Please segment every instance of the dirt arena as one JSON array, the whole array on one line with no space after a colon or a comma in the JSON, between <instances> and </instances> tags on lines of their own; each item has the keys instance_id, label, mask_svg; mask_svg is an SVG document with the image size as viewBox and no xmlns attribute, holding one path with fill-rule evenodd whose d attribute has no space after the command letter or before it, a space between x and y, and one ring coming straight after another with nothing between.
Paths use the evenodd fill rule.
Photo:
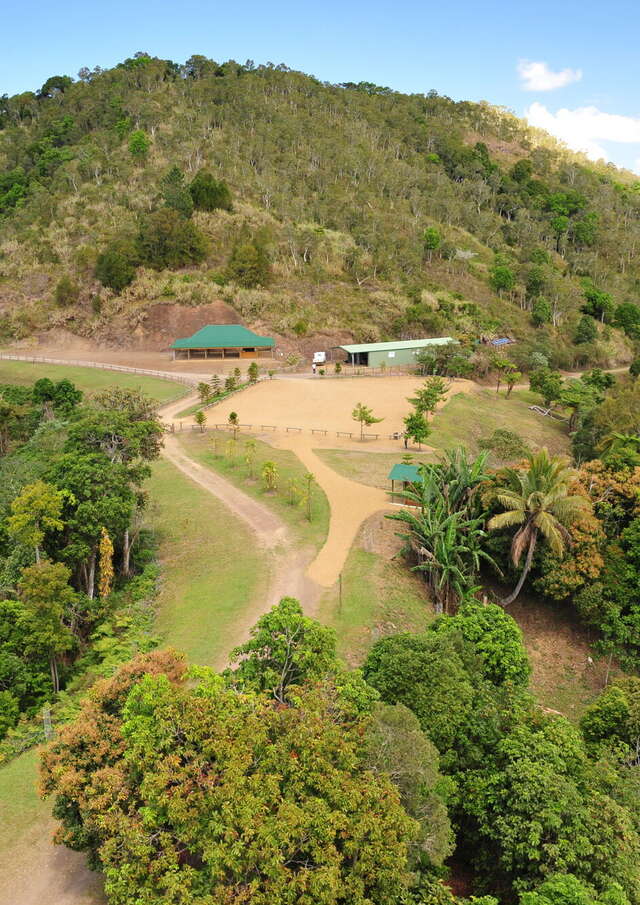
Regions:
<instances>
[{"instance_id":1,"label":"dirt arena","mask_svg":"<svg viewBox=\"0 0 640 905\"><path fill-rule=\"evenodd\" d=\"M332 431L352 432L355 440L359 436L360 426L352 417L353 408L360 402L372 409L374 415L384 420L365 429L366 433L379 434L387 439L391 433L404 431L403 419L412 408L407 400L424 382L424 378L409 377L359 378L315 378L262 380L258 385L207 410L209 424L226 422L231 411L236 411L242 424L251 424L254 429L262 425L272 425L281 430L287 427L301 428L306 432L316 429ZM449 394L467 390L473 385L471 381L454 380Z\"/></svg>"}]
</instances>

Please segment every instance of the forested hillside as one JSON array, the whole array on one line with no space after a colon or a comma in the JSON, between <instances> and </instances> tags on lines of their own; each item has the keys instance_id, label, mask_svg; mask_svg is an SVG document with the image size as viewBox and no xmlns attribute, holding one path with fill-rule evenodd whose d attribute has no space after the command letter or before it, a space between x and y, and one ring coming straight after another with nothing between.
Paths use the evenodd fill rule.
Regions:
<instances>
[{"instance_id":1,"label":"forested hillside","mask_svg":"<svg viewBox=\"0 0 640 905\"><path fill-rule=\"evenodd\" d=\"M458 103L434 93L407 96L368 83L331 85L281 66L223 63L195 56L182 65L139 54L108 71L83 69L76 79L54 75L37 91L0 99L0 264L1 340L19 339L53 327L101 340L115 341L144 326L150 307L167 302L192 306L223 300L250 324L262 325L294 345L319 332L368 340L450 332L453 326L460 338L506 333L519 340L517 366L528 368L532 352L544 355L551 366L600 365L630 359L632 342L640 332L640 309L636 305L640 268L635 254L640 235L640 185L630 173L591 163L559 147L550 136L535 132L509 113L486 104Z\"/></svg>"}]
</instances>

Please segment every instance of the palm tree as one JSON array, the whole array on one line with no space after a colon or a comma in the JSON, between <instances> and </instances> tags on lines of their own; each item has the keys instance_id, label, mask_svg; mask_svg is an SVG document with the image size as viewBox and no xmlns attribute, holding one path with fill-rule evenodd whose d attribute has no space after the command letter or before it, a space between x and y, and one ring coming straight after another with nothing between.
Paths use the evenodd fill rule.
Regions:
<instances>
[{"instance_id":1,"label":"palm tree","mask_svg":"<svg viewBox=\"0 0 640 905\"><path fill-rule=\"evenodd\" d=\"M590 504L586 498L569 492L576 475L567 458L560 456L549 456L547 449L543 448L537 452L528 454L526 466L504 468L498 474L494 500L505 510L490 519L487 527L491 530L516 527L511 546L511 560L517 568L526 549L526 558L520 577L513 592L501 602L503 606L508 606L517 598L530 571L538 540L541 536L555 554L560 556L571 543L571 539L568 528L588 511Z\"/></svg>"}]
</instances>

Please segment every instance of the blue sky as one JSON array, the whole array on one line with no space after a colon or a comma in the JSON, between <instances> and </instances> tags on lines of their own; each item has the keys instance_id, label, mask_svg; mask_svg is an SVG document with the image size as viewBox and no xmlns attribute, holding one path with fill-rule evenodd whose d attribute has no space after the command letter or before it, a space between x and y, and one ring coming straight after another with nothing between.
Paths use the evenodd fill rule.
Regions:
<instances>
[{"instance_id":1,"label":"blue sky","mask_svg":"<svg viewBox=\"0 0 640 905\"><path fill-rule=\"evenodd\" d=\"M0 63L0 94L37 89L51 74L75 75L80 67L100 65L106 68L139 50L181 62L196 52L220 61L228 59L281 62L331 82L368 80L406 92L425 92L432 88L455 99L485 100L510 108L594 157L602 156L640 172L640 98L634 87L640 83L640 6L628 0L610 0L609 4L570 0L543 0L526 4L503 0L445 2L333 0L313 4L281 0L226 3L186 0L182 3L68 0L62 7L49 3L13 3L4 9L2 21L5 38Z\"/></svg>"}]
</instances>

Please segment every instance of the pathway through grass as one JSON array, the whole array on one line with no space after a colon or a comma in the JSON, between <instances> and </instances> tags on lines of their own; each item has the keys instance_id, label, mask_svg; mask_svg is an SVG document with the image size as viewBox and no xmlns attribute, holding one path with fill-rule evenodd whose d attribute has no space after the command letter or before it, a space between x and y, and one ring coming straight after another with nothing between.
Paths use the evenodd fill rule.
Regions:
<instances>
[{"instance_id":1,"label":"pathway through grass","mask_svg":"<svg viewBox=\"0 0 640 905\"><path fill-rule=\"evenodd\" d=\"M249 467L245 461L248 436L240 435L235 445L230 432L214 432L184 431L175 434L188 455L199 463L219 473L245 493L272 509L287 525L300 546L319 549L326 540L329 522L329 505L323 490L314 484L312 491L312 521L307 520L305 507L298 504L296 495L292 496L289 489L292 481L299 487L303 486L306 469L295 454L289 450L275 448L260 440L256 440L256 447L253 479L249 473ZM268 492L260 475L262 465L267 461L274 461L279 475L277 492Z\"/></svg>"},{"instance_id":2,"label":"pathway through grass","mask_svg":"<svg viewBox=\"0 0 640 905\"><path fill-rule=\"evenodd\" d=\"M248 604L268 585L270 562L266 554L256 546L252 533L213 496L200 488L164 460L155 463L148 487L152 503L148 519L159 541L162 586L158 602L157 628L164 642L184 652L192 663L223 666L234 639L234 624L245 612Z\"/></svg>"},{"instance_id":3,"label":"pathway through grass","mask_svg":"<svg viewBox=\"0 0 640 905\"><path fill-rule=\"evenodd\" d=\"M381 637L405 631L420 632L434 617L433 610L425 592L424 582L397 555L401 544L395 533L399 527L379 513L364 524L353 545L342 573L342 581L324 595L320 603L319 620L336 628L339 654L351 666L360 666L372 644Z\"/></svg>"}]
</instances>

